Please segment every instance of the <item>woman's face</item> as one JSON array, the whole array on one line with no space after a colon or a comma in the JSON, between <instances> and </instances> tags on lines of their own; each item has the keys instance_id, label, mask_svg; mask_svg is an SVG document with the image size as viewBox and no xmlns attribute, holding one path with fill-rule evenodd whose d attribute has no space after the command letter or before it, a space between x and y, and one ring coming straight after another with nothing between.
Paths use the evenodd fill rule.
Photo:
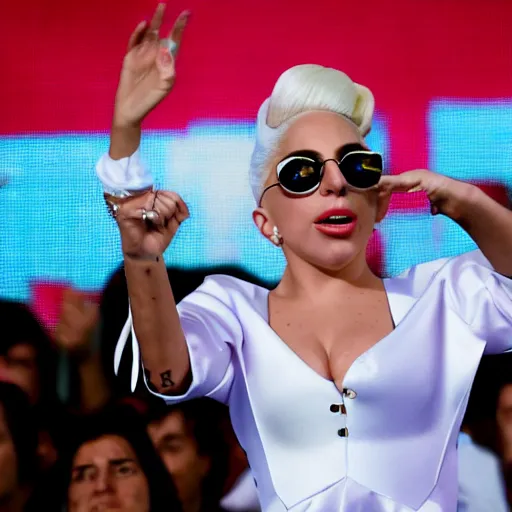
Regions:
<instances>
[{"instance_id":1,"label":"woman's face","mask_svg":"<svg viewBox=\"0 0 512 512\"><path fill-rule=\"evenodd\" d=\"M290 196L279 187L270 188L265 194L261 206L254 213L254 219L263 235L270 238L276 225L283 240L283 249L289 263L292 258L298 258L316 267L329 271L339 271L356 260L365 261L367 244L376 222L380 221L386 212L387 200L379 197L377 190L356 190L349 187L336 162L331 160L325 164L323 177L318 190L307 196ZM281 140L271 165L271 171L265 187L277 182L276 165L290 154L317 153L320 160L333 159L338 160L344 146L351 144L366 145L355 126L341 116L330 112L314 111L299 116L286 131ZM343 228L317 220L331 210L348 211L353 220Z\"/></svg>"}]
</instances>

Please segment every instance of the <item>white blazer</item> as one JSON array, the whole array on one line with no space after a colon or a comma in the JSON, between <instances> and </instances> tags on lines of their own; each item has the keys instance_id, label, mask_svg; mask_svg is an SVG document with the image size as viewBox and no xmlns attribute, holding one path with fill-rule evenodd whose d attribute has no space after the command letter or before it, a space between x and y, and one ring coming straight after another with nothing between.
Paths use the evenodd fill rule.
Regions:
<instances>
[{"instance_id":1,"label":"white blazer","mask_svg":"<svg viewBox=\"0 0 512 512\"><path fill-rule=\"evenodd\" d=\"M457 438L474 376L483 353L500 353L512 349L512 280L497 274L479 250L461 256L419 265L398 277L384 280L396 329L356 359L346 374L343 393L304 363L276 334L268 324L268 290L234 278L220 275L211 277L177 306L189 349L193 381L187 393L181 396L160 396L169 404L207 395L228 405L235 431L248 456L264 512L402 512L414 510L425 512L448 512L456 510L458 490L457 479ZM131 314L117 348L116 365L129 334ZM138 357L134 357L133 375L139 375Z\"/></svg>"}]
</instances>

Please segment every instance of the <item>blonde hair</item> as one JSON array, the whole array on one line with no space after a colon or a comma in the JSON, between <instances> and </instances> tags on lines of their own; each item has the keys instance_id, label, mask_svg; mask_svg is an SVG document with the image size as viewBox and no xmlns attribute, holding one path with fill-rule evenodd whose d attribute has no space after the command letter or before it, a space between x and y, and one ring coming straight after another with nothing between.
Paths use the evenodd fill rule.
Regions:
<instances>
[{"instance_id":1,"label":"blonde hair","mask_svg":"<svg viewBox=\"0 0 512 512\"><path fill-rule=\"evenodd\" d=\"M290 124L298 115L311 111L321 110L333 112L343 116L353 122L364 138L371 129L374 107L374 97L369 89L352 81L344 72L314 64L306 64L293 67L284 72L277 81L270 97L265 100L258 111L256 127L256 140L250 163L250 183L254 197L258 203L269 172L268 163L282 136Z\"/></svg>"}]
</instances>

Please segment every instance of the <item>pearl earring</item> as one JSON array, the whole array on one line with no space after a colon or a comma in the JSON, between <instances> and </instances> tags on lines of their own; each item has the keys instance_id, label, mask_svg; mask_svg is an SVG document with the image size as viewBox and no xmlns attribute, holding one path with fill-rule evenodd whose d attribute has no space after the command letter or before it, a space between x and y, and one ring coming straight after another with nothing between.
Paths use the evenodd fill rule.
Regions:
<instances>
[{"instance_id":1,"label":"pearl earring","mask_svg":"<svg viewBox=\"0 0 512 512\"><path fill-rule=\"evenodd\" d=\"M278 226L274 226L273 231L273 235L270 236L271 241L277 246L278 246L282 245L283 241L282 236L281 236L277 227Z\"/></svg>"}]
</instances>

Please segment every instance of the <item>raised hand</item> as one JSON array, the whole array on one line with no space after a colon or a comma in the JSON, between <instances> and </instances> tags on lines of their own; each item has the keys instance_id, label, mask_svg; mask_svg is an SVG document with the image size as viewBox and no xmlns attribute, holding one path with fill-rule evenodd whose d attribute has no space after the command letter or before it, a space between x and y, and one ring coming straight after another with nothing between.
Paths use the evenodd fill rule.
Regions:
<instances>
[{"instance_id":1,"label":"raised hand","mask_svg":"<svg viewBox=\"0 0 512 512\"><path fill-rule=\"evenodd\" d=\"M164 99L171 90L175 80L175 57L181 43L183 33L189 17L189 12L185 11L180 14L168 36L161 39L160 32L165 10L165 4L161 3L157 8L150 23L143 21L137 25L129 40L127 53L124 60L115 102L114 125L124 126L140 124L144 117Z\"/></svg>"},{"instance_id":2,"label":"raised hand","mask_svg":"<svg viewBox=\"0 0 512 512\"><path fill-rule=\"evenodd\" d=\"M119 201L116 218L121 234L123 252L125 256L138 259L158 259L167 248L182 222L190 216L187 206L177 193L159 190L146 193L142 195L125 198Z\"/></svg>"},{"instance_id":3,"label":"raised hand","mask_svg":"<svg viewBox=\"0 0 512 512\"><path fill-rule=\"evenodd\" d=\"M54 334L56 345L71 357L81 359L88 357L93 353L93 334L97 326L99 319L99 306L95 303L91 302L90 298L84 293L70 288L64 291L61 311L58 324Z\"/></svg>"},{"instance_id":4,"label":"raised hand","mask_svg":"<svg viewBox=\"0 0 512 512\"><path fill-rule=\"evenodd\" d=\"M382 176L380 181L377 187L382 194L389 194L400 192L412 193L417 192L424 192L427 196L431 204L431 213L434 215L440 213L445 215L456 221L460 219L462 213L460 206L471 192L474 186L470 184L449 178L443 175L427 170L414 170L395 175Z\"/></svg>"}]
</instances>

